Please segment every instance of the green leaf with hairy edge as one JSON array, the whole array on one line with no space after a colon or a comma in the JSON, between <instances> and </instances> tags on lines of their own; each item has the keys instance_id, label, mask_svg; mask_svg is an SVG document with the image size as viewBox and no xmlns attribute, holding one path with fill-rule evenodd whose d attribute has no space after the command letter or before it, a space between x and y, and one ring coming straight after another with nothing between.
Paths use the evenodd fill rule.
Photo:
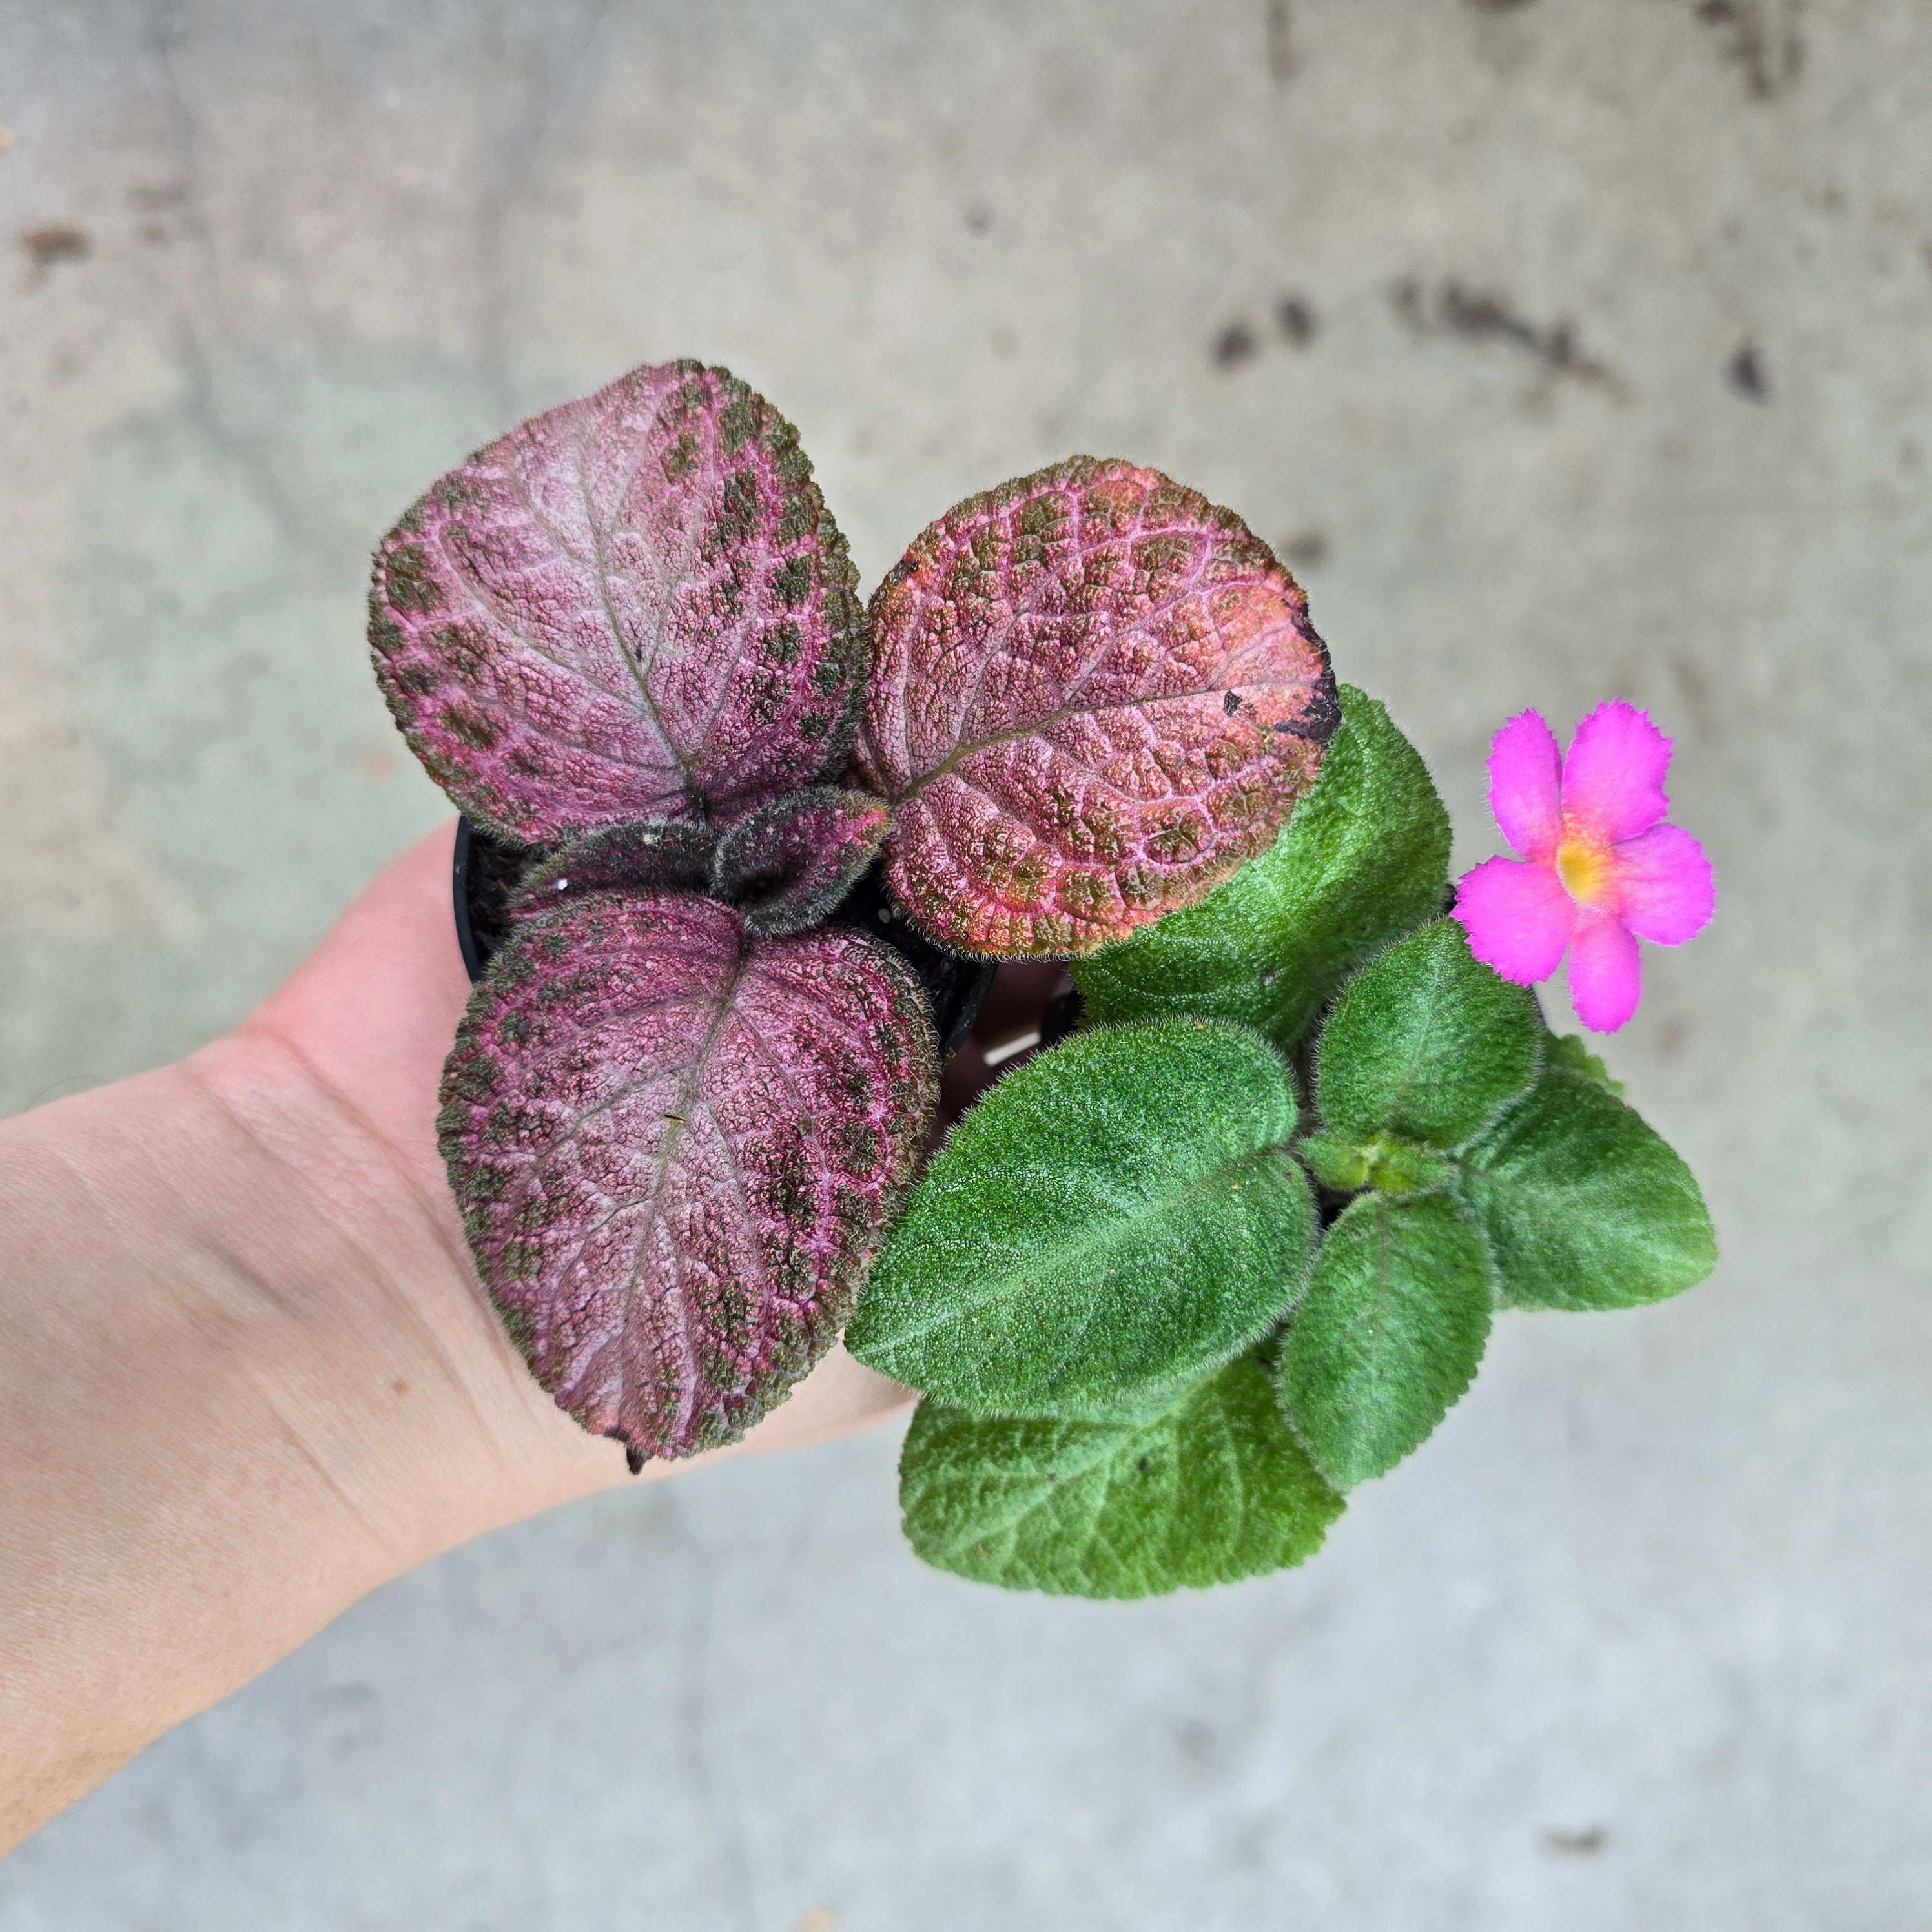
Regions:
<instances>
[{"instance_id":1,"label":"green leaf with hairy edge","mask_svg":"<svg viewBox=\"0 0 1932 1932\"><path fill-rule=\"evenodd\" d=\"M1091 1420L981 1418L928 1397L916 1412L901 1456L901 1496L906 1533L917 1555L934 1567L1002 1587L1104 1598L1132 1598L1240 1580L1300 1563L1316 1552L1344 1503L1315 1469L1280 1414L1265 1368L1243 1355L1154 1410Z\"/></svg>"},{"instance_id":2,"label":"green leaf with hairy edge","mask_svg":"<svg viewBox=\"0 0 1932 1932\"><path fill-rule=\"evenodd\" d=\"M1293 1082L1282 1060L1258 1036L1218 1023L1183 1020L1082 1032L1006 1076L956 1126L920 1181L867 1282L846 1346L862 1363L981 1414L1046 1414L1080 1412L1135 1400L1225 1361L1258 1339L1292 1302L1310 1262L1315 1219L1309 1182L1286 1149L1298 1118Z\"/></svg>"},{"instance_id":3,"label":"green leaf with hairy edge","mask_svg":"<svg viewBox=\"0 0 1932 1932\"><path fill-rule=\"evenodd\" d=\"M1071 965L1091 1017L1103 1022L1198 1014L1252 1025L1286 1048L1299 1040L1345 974L1391 940L1441 912L1450 850L1449 820L1422 760L1376 700L1345 685L1339 688L1343 722L1330 742L1318 780L1272 845L1195 907L1168 914L1152 926Z\"/></svg>"},{"instance_id":4,"label":"green leaf with hairy edge","mask_svg":"<svg viewBox=\"0 0 1932 1932\"><path fill-rule=\"evenodd\" d=\"M1464 1208L1444 1193L1398 1200L1372 1193L1354 1201L1328 1231L1282 1349L1278 1371L1281 1402L1322 1475L1341 1490L1387 1472L1426 1438L1472 1382L1488 1340L1492 1301L1492 1268L1483 1238Z\"/></svg>"},{"instance_id":5,"label":"green leaf with hairy edge","mask_svg":"<svg viewBox=\"0 0 1932 1932\"><path fill-rule=\"evenodd\" d=\"M1431 1192L1445 1186L1452 1174L1450 1156L1432 1149L1395 1138L1379 1138L1363 1146L1339 1136L1316 1133L1299 1142L1296 1150L1322 1187L1343 1195L1370 1187L1385 1195L1398 1196Z\"/></svg>"},{"instance_id":6,"label":"green leaf with hairy edge","mask_svg":"<svg viewBox=\"0 0 1932 1932\"><path fill-rule=\"evenodd\" d=\"M1538 1067L1539 1029L1530 994L1474 958L1462 926L1444 918L1395 944L1348 982L1322 1030L1316 1062L1316 1102L1330 1132L1366 1143L1387 1134L1447 1149L1478 1131L1529 1085Z\"/></svg>"},{"instance_id":7,"label":"green leaf with hairy edge","mask_svg":"<svg viewBox=\"0 0 1932 1932\"><path fill-rule=\"evenodd\" d=\"M1546 1031L1544 1036L1545 1063L1593 1080L1615 1096L1621 1099L1625 1093L1624 1084L1611 1076L1604 1059L1592 1052L1580 1036L1575 1034L1558 1035Z\"/></svg>"},{"instance_id":8,"label":"green leaf with hairy edge","mask_svg":"<svg viewBox=\"0 0 1932 1932\"><path fill-rule=\"evenodd\" d=\"M1501 1300L1514 1306L1580 1310L1618 1309L1662 1300L1696 1284L1716 1265L1714 1233L1696 1182L1683 1160L1639 1115L1592 1078L1550 1066L1528 1096L1459 1155L1456 1190L1474 1214L1495 1258Z\"/></svg>"}]
</instances>

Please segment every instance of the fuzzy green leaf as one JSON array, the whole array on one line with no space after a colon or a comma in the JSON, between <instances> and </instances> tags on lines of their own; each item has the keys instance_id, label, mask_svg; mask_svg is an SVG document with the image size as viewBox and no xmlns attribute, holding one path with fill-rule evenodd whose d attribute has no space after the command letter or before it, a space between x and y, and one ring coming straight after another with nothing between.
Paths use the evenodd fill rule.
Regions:
<instances>
[{"instance_id":1,"label":"fuzzy green leaf","mask_svg":"<svg viewBox=\"0 0 1932 1932\"><path fill-rule=\"evenodd\" d=\"M1594 1080L1613 1096L1621 1099L1625 1093L1625 1084L1612 1076L1604 1059L1592 1051L1580 1036L1574 1034L1559 1036L1546 1032L1544 1037L1546 1063Z\"/></svg>"},{"instance_id":2,"label":"fuzzy green leaf","mask_svg":"<svg viewBox=\"0 0 1932 1932\"><path fill-rule=\"evenodd\" d=\"M1224 1361L1258 1339L1292 1302L1307 1269L1315 1221L1308 1180L1286 1150L1298 1116L1293 1084L1284 1063L1257 1035L1220 1024L1184 1020L1083 1032L1007 1076L960 1123L928 1169L868 1280L846 1343L860 1361L914 1387L982 1414L1048 1414L1082 1412L1139 1397Z\"/></svg>"},{"instance_id":3,"label":"fuzzy green leaf","mask_svg":"<svg viewBox=\"0 0 1932 1932\"><path fill-rule=\"evenodd\" d=\"M1342 1137L1316 1132L1298 1142L1297 1151L1321 1186L1337 1194L1351 1194L1370 1186L1373 1161L1371 1150Z\"/></svg>"},{"instance_id":4,"label":"fuzzy green leaf","mask_svg":"<svg viewBox=\"0 0 1932 1932\"><path fill-rule=\"evenodd\" d=\"M1482 1238L1462 1208L1442 1193L1397 1201L1372 1193L1354 1202L1328 1232L1282 1351L1279 1372L1282 1402L1319 1470L1340 1490L1384 1474L1421 1443L1470 1384L1484 1350L1492 1318L1492 1269Z\"/></svg>"},{"instance_id":5,"label":"fuzzy green leaf","mask_svg":"<svg viewBox=\"0 0 1932 1932\"><path fill-rule=\"evenodd\" d=\"M1298 1564L1314 1553L1344 1504L1311 1465L1276 1408L1268 1373L1252 1356L1243 1356L1154 1411L1092 1420L980 1418L928 1398L919 1406L902 1451L901 1494L907 1535L918 1555L937 1568L1008 1588L1105 1598L1132 1598L1238 1580Z\"/></svg>"},{"instance_id":6,"label":"fuzzy green leaf","mask_svg":"<svg viewBox=\"0 0 1932 1932\"><path fill-rule=\"evenodd\" d=\"M1103 1022L1196 1014L1252 1025L1286 1048L1300 1038L1343 976L1394 938L1438 914L1442 908L1450 848L1449 821L1422 760L1376 700L1346 685L1340 688L1342 723L1330 742L1318 780L1273 844L1202 902L1072 965L1091 1017Z\"/></svg>"},{"instance_id":7,"label":"fuzzy green leaf","mask_svg":"<svg viewBox=\"0 0 1932 1932\"><path fill-rule=\"evenodd\" d=\"M1528 1086L1538 1068L1540 1034L1530 995L1474 958L1461 926L1444 918L1399 942L1348 982L1323 1028L1316 1075L1317 1102L1330 1131L1364 1142L1387 1135L1448 1148L1474 1135Z\"/></svg>"},{"instance_id":8,"label":"fuzzy green leaf","mask_svg":"<svg viewBox=\"0 0 1932 1932\"><path fill-rule=\"evenodd\" d=\"M1592 1078L1551 1066L1527 1096L1460 1155L1458 1191L1474 1213L1492 1249L1502 1300L1517 1307L1604 1310L1668 1298L1706 1278L1718 1259L1714 1233L1696 1182L1683 1160L1638 1114Z\"/></svg>"}]
</instances>

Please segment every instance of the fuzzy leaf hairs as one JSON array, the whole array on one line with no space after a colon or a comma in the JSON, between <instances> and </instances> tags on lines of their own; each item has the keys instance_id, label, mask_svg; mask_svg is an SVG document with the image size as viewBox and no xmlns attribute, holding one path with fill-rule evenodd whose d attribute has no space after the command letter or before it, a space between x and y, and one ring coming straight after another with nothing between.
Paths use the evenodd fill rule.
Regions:
<instances>
[{"instance_id":1,"label":"fuzzy leaf hairs","mask_svg":"<svg viewBox=\"0 0 1932 1932\"><path fill-rule=\"evenodd\" d=\"M583 1426L620 1439L634 1466L735 1440L832 1346L917 1170L938 1090L930 957L1082 953L1196 902L1273 839L1316 775L1338 717L1332 674L1297 586L1238 519L1154 471L1081 457L962 505L920 536L864 613L846 548L789 423L727 372L687 362L643 369L519 427L436 482L378 547L369 611L377 677L409 744L479 832L516 857L503 939L475 992L445 1071L439 1136L474 1259L506 1326L538 1380ZM1264 1323L1270 1298L1212 1278L1202 1282L1227 1307L1208 1346L1222 1356ZM1284 1214L1311 1226L1306 1180L1275 1161ZM843 910L855 886L887 945Z\"/></svg>"}]
</instances>

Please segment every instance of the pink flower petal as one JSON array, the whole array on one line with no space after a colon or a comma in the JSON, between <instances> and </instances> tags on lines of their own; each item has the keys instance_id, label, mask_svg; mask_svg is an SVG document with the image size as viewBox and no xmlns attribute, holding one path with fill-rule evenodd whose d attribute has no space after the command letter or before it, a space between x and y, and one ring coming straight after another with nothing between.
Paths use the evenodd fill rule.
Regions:
<instances>
[{"instance_id":1,"label":"pink flower petal","mask_svg":"<svg viewBox=\"0 0 1932 1932\"><path fill-rule=\"evenodd\" d=\"M1474 956L1516 984L1528 984L1547 978L1556 969L1569 941L1578 910L1552 868L1496 856L1477 866L1459 880L1454 916L1465 926Z\"/></svg>"},{"instance_id":2,"label":"pink flower petal","mask_svg":"<svg viewBox=\"0 0 1932 1932\"><path fill-rule=\"evenodd\" d=\"M1663 785L1671 756L1671 743L1642 712L1620 699L1604 703L1579 722L1565 760L1562 774L1562 806L1565 814L1613 843L1634 838L1663 819L1668 806Z\"/></svg>"},{"instance_id":3,"label":"pink flower petal","mask_svg":"<svg viewBox=\"0 0 1932 1932\"><path fill-rule=\"evenodd\" d=\"M1496 733L1489 757L1490 802L1498 824L1508 844L1525 858L1540 861L1550 856L1562 834L1561 754L1554 734L1539 713L1531 709L1511 718Z\"/></svg>"},{"instance_id":4,"label":"pink flower petal","mask_svg":"<svg viewBox=\"0 0 1932 1932\"><path fill-rule=\"evenodd\" d=\"M1670 946L1683 944L1695 936L1712 916L1715 899L1713 869L1696 838L1679 826L1666 823L1612 848L1611 858L1617 886L1619 918L1629 931L1641 939Z\"/></svg>"},{"instance_id":5,"label":"pink flower petal","mask_svg":"<svg viewBox=\"0 0 1932 1932\"><path fill-rule=\"evenodd\" d=\"M1621 1028L1635 1012L1641 994L1641 974L1637 940L1612 916L1602 914L1581 922L1574 935L1570 954L1568 977L1573 1004L1582 1024L1594 1032L1612 1032Z\"/></svg>"}]
</instances>

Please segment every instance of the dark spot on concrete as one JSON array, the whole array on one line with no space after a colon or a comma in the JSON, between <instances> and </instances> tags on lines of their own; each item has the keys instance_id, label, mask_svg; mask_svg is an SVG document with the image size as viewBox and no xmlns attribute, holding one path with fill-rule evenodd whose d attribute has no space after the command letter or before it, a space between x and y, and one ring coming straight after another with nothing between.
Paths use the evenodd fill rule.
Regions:
<instances>
[{"instance_id":1,"label":"dark spot on concrete","mask_svg":"<svg viewBox=\"0 0 1932 1932\"><path fill-rule=\"evenodd\" d=\"M1285 86L1294 75L1298 63L1293 40L1292 20L1289 0L1270 0L1266 20L1266 58L1270 78L1276 88Z\"/></svg>"},{"instance_id":2,"label":"dark spot on concrete","mask_svg":"<svg viewBox=\"0 0 1932 1932\"><path fill-rule=\"evenodd\" d=\"M1173 1724L1174 1739L1181 1756L1192 1766L1205 1768L1226 1762L1228 1753L1228 1738L1215 1726L1196 1718L1184 1717Z\"/></svg>"},{"instance_id":3,"label":"dark spot on concrete","mask_svg":"<svg viewBox=\"0 0 1932 1932\"><path fill-rule=\"evenodd\" d=\"M1669 661L1672 678L1691 715L1693 724L1700 734L1709 737L1716 730L1720 714L1716 692L1709 677L1696 659L1680 653L1673 655Z\"/></svg>"},{"instance_id":4,"label":"dark spot on concrete","mask_svg":"<svg viewBox=\"0 0 1932 1932\"><path fill-rule=\"evenodd\" d=\"M1305 348L1311 344L1318 332L1318 323L1310 304L1300 296L1291 295L1282 297L1276 304L1275 317L1277 328L1284 339L1294 347Z\"/></svg>"},{"instance_id":5,"label":"dark spot on concrete","mask_svg":"<svg viewBox=\"0 0 1932 1932\"><path fill-rule=\"evenodd\" d=\"M1432 292L1414 278L1406 278L1391 289L1390 301L1400 321L1420 335L1447 334L1475 343L1501 344L1534 358L1547 373L1614 389L1621 387L1620 380L1610 366L1582 350L1574 324L1565 318L1539 326L1523 316L1505 297L1489 291L1470 289L1456 278L1449 278Z\"/></svg>"},{"instance_id":6,"label":"dark spot on concrete","mask_svg":"<svg viewBox=\"0 0 1932 1932\"><path fill-rule=\"evenodd\" d=\"M35 268L44 274L60 262L82 260L92 252L92 238L86 230L71 224L54 223L24 231L17 236L19 245L28 253Z\"/></svg>"},{"instance_id":7,"label":"dark spot on concrete","mask_svg":"<svg viewBox=\"0 0 1932 1932\"><path fill-rule=\"evenodd\" d=\"M1252 360L1259 352L1261 344L1252 326L1244 320L1237 320L1227 324L1216 337L1211 352L1214 365L1223 370L1231 370Z\"/></svg>"},{"instance_id":8,"label":"dark spot on concrete","mask_svg":"<svg viewBox=\"0 0 1932 1932\"><path fill-rule=\"evenodd\" d=\"M1540 1834L1544 1848L1553 1852L1570 1856L1588 1856L1600 1852L1607 1846L1609 1834L1604 1826L1593 1824L1580 1828L1548 1827Z\"/></svg>"},{"instance_id":9,"label":"dark spot on concrete","mask_svg":"<svg viewBox=\"0 0 1932 1932\"><path fill-rule=\"evenodd\" d=\"M1725 54L1741 68L1748 94L1759 100L1771 100L1796 82L1802 70L1804 50L1800 21L1802 0L1695 0L1694 17L1725 35Z\"/></svg>"},{"instance_id":10,"label":"dark spot on concrete","mask_svg":"<svg viewBox=\"0 0 1932 1932\"><path fill-rule=\"evenodd\" d=\"M1278 547L1278 555L1292 569L1317 568L1328 559L1330 544L1325 533L1318 529L1307 529L1290 534Z\"/></svg>"},{"instance_id":11,"label":"dark spot on concrete","mask_svg":"<svg viewBox=\"0 0 1932 1932\"><path fill-rule=\"evenodd\" d=\"M1476 339L1502 339L1534 352L1541 352L1541 338L1538 328L1509 308L1500 298L1484 292L1468 291L1453 280L1444 284L1438 296L1438 313L1443 326L1454 332ZM1564 325L1562 340L1568 344L1568 331Z\"/></svg>"},{"instance_id":12,"label":"dark spot on concrete","mask_svg":"<svg viewBox=\"0 0 1932 1932\"><path fill-rule=\"evenodd\" d=\"M1726 365L1726 376L1730 386L1738 392L1753 400L1762 402L1769 400L1770 392L1768 378L1760 352L1754 344L1747 343L1738 346Z\"/></svg>"},{"instance_id":13,"label":"dark spot on concrete","mask_svg":"<svg viewBox=\"0 0 1932 1932\"><path fill-rule=\"evenodd\" d=\"M134 184L126 191L129 206L143 212L160 212L180 206L186 200L186 184L178 181Z\"/></svg>"},{"instance_id":14,"label":"dark spot on concrete","mask_svg":"<svg viewBox=\"0 0 1932 1932\"><path fill-rule=\"evenodd\" d=\"M968 205L964 213L965 224L969 231L976 235L983 235L989 232L993 224L993 212L990 207L982 202L976 202Z\"/></svg>"}]
</instances>

